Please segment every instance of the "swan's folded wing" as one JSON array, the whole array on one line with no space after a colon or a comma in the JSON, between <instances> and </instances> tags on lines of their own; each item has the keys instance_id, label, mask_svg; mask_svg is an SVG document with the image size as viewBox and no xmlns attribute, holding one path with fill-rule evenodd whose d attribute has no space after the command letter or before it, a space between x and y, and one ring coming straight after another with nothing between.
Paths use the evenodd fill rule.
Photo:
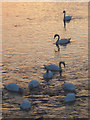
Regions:
<instances>
[{"instance_id":1,"label":"swan's folded wing","mask_svg":"<svg viewBox=\"0 0 90 120\"><path fill-rule=\"evenodd\" d=\"M59 69L59 67L58 66L54 64L49 64L51 65L44 65L45 69L46 69L53 71L58 71Z\"/></svg>"},{"instance_id":2,"label":"swan's folded wing","mask_svg":"<svg viewBox=\"0 0 90 120\"><path fill-rule=\"evenodd\" d=\"M65 20L68 20L66 21L71 20L72 16L65 16Z\"/></svg>"},{"instance_id":3,"label":"swan's folded wing","mask_svg":"<svg viewBox=\"0 0 90 120\"><path fill-rule=\"evenodd\" d=\"M59 43L60 44L66 44L70 42L71 38L66 39L64 38L60 40Z\"/></svg>"}]
</instances>

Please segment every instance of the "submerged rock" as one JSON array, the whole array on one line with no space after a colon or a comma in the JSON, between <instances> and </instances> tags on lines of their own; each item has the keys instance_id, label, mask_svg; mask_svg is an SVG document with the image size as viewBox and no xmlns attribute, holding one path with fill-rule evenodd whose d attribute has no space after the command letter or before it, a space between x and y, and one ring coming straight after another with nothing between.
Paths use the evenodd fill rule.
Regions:
<instances>
[{"instance_id":1,"label":"submerged rock","mask_svg":"<svg viewBox=\"0 0 90 120\"><path fill-rule=\"evenodd\" d=\"M40 85L38 81L36 80L31 80L28 84L28 86L30 90L39 86Z\"/></svg>"},{"instance_id":2,"label":"submerged rock","mask_svg":"<svg viewBox=\"0 0 90 120\"><path fill-rule=\"evenodd\" d=\"M21 109L25 110L29 110L31 107L31 102L27 100L23 100L23 101L20 106Z\"/></svg>"},{"instance_id":3,"label":"submerged rock","mask_svg":"<svg viewBox=\"0 0 90 120\"><path fill-rule=\"evenodd\" d=\"M66 96L64 101L67 102L71 102L75 101L75 93L68 93Z\"/></svg>"}]
</instances>

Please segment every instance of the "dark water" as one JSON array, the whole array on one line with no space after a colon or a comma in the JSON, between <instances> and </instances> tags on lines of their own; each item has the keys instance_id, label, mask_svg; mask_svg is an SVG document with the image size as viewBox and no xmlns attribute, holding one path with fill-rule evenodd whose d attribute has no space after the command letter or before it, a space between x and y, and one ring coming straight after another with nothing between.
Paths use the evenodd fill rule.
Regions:
<instances>
[{"instance_id":1,"label":"dark water","mask_svg":"<svg viewBox=\"0 0 90 120\"><path fill-rule=\"evenodd\" d=\"M2 84L7 84L13 82L18 84L24 88L24 92L23 96L11 93L4 89L3 90L3 102L2 107L3 105L3 117L17 118L16 117L20 118L30 117L34 118L42 116L45 118L68 118L72 117L87 118L88 116L88 97L81 97L76 99L76 102L70 105L64 104L64 100L65 94L62 88L64 81L73 83L76 87L77 95L78 96L88 95L88 3L84 3L76 2L77 3L69 2L50 2L52 3L46 2L32 2L22 3L24 2L17 3L2 3L2 15L3 13L2 20L2 48L3 46L2 53ZM60 79L59 73L56 74L52 80L48 81L42 80L44 72L43 65L46 64L53 63L57 65L61 61L65 61L67 67L63 71L63 75ZM56 33L60 35L62 39L63 38L71 37L71 43L66 46L60 46L60 52L55 52L57 49L54 43L55 43L56 39L52 39ZM32 105L31 110L28 112L20 110L20 105L23 99L31 100ZM28 86L28 82L33 79L39 80L41 86L29 92ZM71 15L73 19L68 23L66 24L66 28L64 28L63 21L63 10L66 10L66 15Z\"/></svg>"}]
</instances>

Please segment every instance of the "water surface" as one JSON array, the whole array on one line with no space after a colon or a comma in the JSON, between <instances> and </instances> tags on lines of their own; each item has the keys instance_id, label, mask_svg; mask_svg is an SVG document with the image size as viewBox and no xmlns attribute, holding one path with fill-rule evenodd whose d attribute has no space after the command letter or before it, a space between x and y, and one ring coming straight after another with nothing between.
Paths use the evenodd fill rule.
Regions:
<instances>
[{"instance_id":1,"label":"water surface","mask_svg":"<svg viewBox=\"0 0 90 120\"><path fill-rule=\"evenodd\" d=\"M69 82L73 83L76 87L77 95L80 96L87 95L88 93L88 35L88 3L80 2L24 2L14 3L6 2L2 4L2 15L3 13L2 20L2 47L3 47L2 51L3 55L2 54L3 59L2 64L3 68L2 81L3 84L7 84L13 82L18 84L24 88L24 92L23 96L17 95L18 94L13 94L4 89L3 90L3 117L8 117L12 118L18 117L20 118L31 117L33 118L42 116L45 118L68 118L72 117L87 118L88 116L88 97L77 98L75 103L71 105L65 104L63 103L65 95L61 85L65 82ZM59 73L56 74L52 80L48 81L43 80L43 75L45 71L43 68L44 63L45 64L53 63L58 65L60 61L65 61L66 66L65 70L63 67L63 75L60 79ZM54 43L58 40L53 38L56 33L60 35L62 39L63 38L71 37L71 43L66 46L60 46L60 52L55 52L57 49ZM32 108L29 112L21 111L20 109L20 105L23 99L31 100L32 104ZM39 80L41 87L29 92L28 87L28 82L33 79ZM68 23L66 23L66 28L64 28L63 19L63 10L66 10L66 14L72 16L72 20Z\"/></svg>"}]
</instances>

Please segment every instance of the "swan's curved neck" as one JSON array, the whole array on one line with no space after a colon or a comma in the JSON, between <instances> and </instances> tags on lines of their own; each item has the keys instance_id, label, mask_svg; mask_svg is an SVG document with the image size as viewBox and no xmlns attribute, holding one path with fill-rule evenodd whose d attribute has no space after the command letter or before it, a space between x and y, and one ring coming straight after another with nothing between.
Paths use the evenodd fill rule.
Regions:
<instances>
[{"instance_id":1,"label":"swan's curved neck","mask_svg":"<svg viewBox=\"0 0 90 120\"><path fill-rule=\"evenodd\" d=\"M59 37L61 36L57 35L58 36L58 40L61 38Z\"/></svg>"},{"instance_id":2,"label":"swan's curved neck","mask_svg":"<svg viewBox=\"0 0 90 120\"><path fill-rule=\"evenodd\" d=\"M64 21L65 19L65 12L64 14Z\"/></svg>"},{"instance_id":3,"label":"swan's curved neck","mask_svg":"<svg viewBox=\"0 0 90 120\"><path fill-rule=\"evenodd\" d=\"M57 36L59 41L60 37L58 34L57 34L54 35L54 40Z\"/></svg>"},{"instance_id":4,"label":"swan's curved neck","mask_svg":"<svg viewBox=\"0 0 90 120\"><path fill-rule=\"evenodd\" d=\"M59 64L59 68L61 68L61 61Z\"/></svg>"},{"instance_id":5,"label":"swan's curved neck","mask_svg":"<svg viewBox=\"0 0 90 120\"><path fill-rule=\"evenodd\" d=\"M65 63L64 62L60 62L59 65L60 69L61 68L61 64L63 64L65 68Z\"/></svg>"}]
</instances>

